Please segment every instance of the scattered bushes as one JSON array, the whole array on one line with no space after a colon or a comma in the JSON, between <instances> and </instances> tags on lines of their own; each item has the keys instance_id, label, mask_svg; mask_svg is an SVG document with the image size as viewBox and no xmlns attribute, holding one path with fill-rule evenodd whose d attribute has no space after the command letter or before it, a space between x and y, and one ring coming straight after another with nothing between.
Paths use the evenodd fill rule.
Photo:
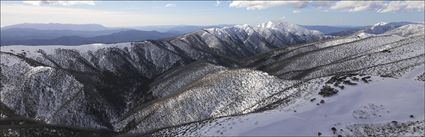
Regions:
<instances>
[{"instance_id":1,"label":"scattered bushes","mask_svg":"<svg viewBox=\"0 0 425 137\"><path fill-rule=\"evenodd\" d=\"M318 94L324 97L329 97L334 95L338 93L338 90L326 85L325 87L324 85Z\"/></svg>"}]
</instances>

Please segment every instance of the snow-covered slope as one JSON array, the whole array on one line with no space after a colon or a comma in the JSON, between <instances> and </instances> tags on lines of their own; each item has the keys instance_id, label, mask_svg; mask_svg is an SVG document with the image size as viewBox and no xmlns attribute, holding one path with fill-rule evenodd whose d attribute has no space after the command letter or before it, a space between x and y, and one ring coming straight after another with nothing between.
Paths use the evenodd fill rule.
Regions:
<instances>
[{"instance_id":1,"label":"snow-covered slope","mask_svg":"<svg viewBox=\"0 0 425 137\"><path fill-rule=\"evenodd\" d=\"M397 35L405 37L408 37L414 35L423 35L425 32L425 27L424 29L425 24L421 23L423 24L410 24L402 26L398 28L394 29L390 31L385 32L384 35Z\"/></svg>"},{"instance_id":2,"label":"snow-covered slope","mask_svg":"<svg viewBox=\"0 0 425 137\"><path fill-rule=\"evenodd\" d=\"M392 22L388 23L384 22L379 22L364 30L361 31L369 34L381 34L387 32L402 26L411 24L415 24L416 23L406 22Z\"/></svg>"},{"instance_id":3,"label":"snow-covered slope","mask_svg":"<svg viewBox=\"0 0 425 137\"><path fill-rule=\"evenodd\" d=\"M335 136L339 135L348 136L420 136L425 133L424 108L425 85L424 82L403 78L399 79L376 77L367 78L367 83L359 79L370 77L357 75L344 78L357 85L350 85L346 84L344 88L336 87L340 92L330 97L323 97L319 95L322 87L329 84L333 87L332 83L325 83L332 78L328 77L308 81L311 91L304 91L299 99L291 102L287 105L270 111L239 116L228 117L190 124L179 127L162 130L153 135L205 136L212 136L216 135L225 136L279 136L283 135L288 136ZM358 78L357 81L352 79Z\"/></svg>"},{"instance_id":4,"label":"snow-covered slope","mask_svg":"<svg viewBox=\"0 0 425 137\"><path fill-rule=\"evenodd\" d=\"M423 23L407 22L388 22L390 23L384 22L379 22L375 24L370 26L358 27L340 32L338 32L330 34L330 35L335 36L342 36L347 37L347 36L351 37L355 36L356 37L362 37L360 38L368 37L376 35L385 35L386 33L396 29L399 28L398 31L406 31L406 33L410 31L412 34L418 32L418 31L413 32L414 30L409 29L405 28L401 28L399 27L406 26L413 26L418 27L415 25L423 25ZM407 36L409 36L404 33L394 33L391 35Z\"/></svg>"},{"instance_id":5,"label":"snow-covered slope","mask_svg":"<svg viewBox=\"0 0 425 137\"><path fill-rule=\"evenodd\" d=\"M384 132L391 135L407 135L424 133L423 129L412 130L414 127L423 125L424 106L411 106L423 101L424 90L422 81L418 81L423 73L424 58L423 35L408 37L382 35L346 42L336 42L332 40L286 48L259 55L248 62L247 66L264 71L295 83L293 87L298 87L295 91L288 89L283 90L282 93L293 93L289 98L272 94L263 101L258 103L258 110L265 110L279 106L286 112L280 112L280 109L267 112L242 116L233 116L222 118L192 123L156 131L151 135L193 135L197 136L202 135L302 135L310 136L317 135L319 131L323 135L333 135L331 128L336 126L338 130L335 135L341 134L346 135L380 135L380 129L391 129L398 132ZM404 97L397 101L398 105L394 105L386 100L388 96ZM136 136L147 132L138 130L130 132ZM405 123L395 126L389 125L394 120ZM331 97L327 92L337 90L338 94ZM236 124L244 119L254 120L241 124ZM394 113L386 114L382 106ZM362 125L375 128L362 130ZM408 93L403 93L407 86L411 88ZM412 120L409 115L421 115ZM310 118L313 123L306 122L302 120ZM322 46L322 44L335 43L334 45ZM412 110L410 114L405 114L406 110ZM279 129L290 125L287 130ZM388 86L388 88L377 88L381 86ZM386 118L377 118L384 114ZM282 118L280 123L273 123ZM402 106L406 109L396 109ZM260 125L261 121L267 124ZM404 102L410 98L408 103ZM226 86L220 89L227 89ZM399 82L399 84L390 84Z\"/></svg>"},{"instance_id":6,"label":"snow-covered slope","mask_svg":"<svg viewBox=\"0 0 425 137\"><path fill-rule=\"evenodd\" d=\"M384 22L380 22L371 26L367 26L350 30L345 31L332 34L331 35L337 36L356 37L363 38L378 35L396 35L406 37L410 36L412 34L416 34L421 32L419 31L423 31L423 23L405 22L392 22L388 23Z\"/></svg>"},{"instance_id":7,"label":"snow-covered slope","mask_svg":"<svg viewBox=\"0 0 425 137\"><path fill-rule=\"evenodd\" d=\"M321 46L322 43L313 44L304 46L294 49L289 48L271 52L266 56L260 56L261 58L254 59L250 65L257 69L264 71L284 79L308 79L332 75L348 73L361 73L375 75L397 76L406 69L422 64L425 56L423 43L424 43L423 35L406 38L398 36L379 36L367 38L351 42L330 46Z\"/></svg>"},{"instance_id":8,"label":"snow-covered slope","mask_svg":"<svg viewBox=\"0 0 425 137\"><path fill-rule=\"evenodd\" d=\"M1 88L0 97L2 103L19 115L24 117L37 119L52 124L61 124L71 126L97 128L107 128L107 125L99 121L97 116L91 113L90 111L98 111L110 107L98 98L84 93L84 85L71 74L67 71L47 66L33 66L38 64L37 63L9 54L1 54ZM105 114L111 112L104 112Z\"/></svg>"},{"instance_id":9,"label":"snow-covered slope","mask_svg":"<svg viewBox=\"0 0 425 137\"><path fill-rule=\"evenodd\" d=\"M304 89L299 89L294 93L300 95L294 99L290 99L284 104L277 103L283 108L267 112L257 113L240 116L234 116L204 121L157 131L152 135L181 135L185 136L192 135L226 135L230 136L239 135L245 136L252 135L256 136L273 135L299 135L312 136L320 134L325 136L332 135L362 136L369 135L388 135L395 136L422 135L424 131L424 106L414 104L423 104L424 98L424 84L422 78L425 73L423 68L425 56L423 42L425 44L422 33L416 33L407 38L399 36L383 35L343 42L339 39L286 48L262 54L248 61L247 66L253 68L261 70L288 80L308 80L300 85ZM338 90L337 94L331 97L324 97L319 94L326 95L331 93L319 93L323 91L333 91ZM388 98L397 98L389 102ZM335 134L332 129L335 128ZM373 75L368 76L363 74ZM325 88L327 86L332 88Z\"/></svg>"},{"instance_id":10,"label":"snow-covered slope","mask_svg":"<svg viewBox=\"0 0 425 137\"><path fill-rule=\"evenodd\" d=\"M179 88L167 89L175 91L174 93L149 103L141 108L133 109L135 112L117 125L118 131L129 131L129 133L144 133L163 128L173 126L219 117L240 114L244 114L261 108L268 104L261 104L263 101L271 96L278 94L283 98L290 98L294 92L296 88L294 87L297 81L285 81L269 75L265 73L257 71L243 69L229 70L224 69L219 71L209 73L200 78L189 83L185 82ZM207 65L203 66L212 68L215 66ZM180 83L180 81L175 81L175 85ZM292 88L292 90L285 90L288 88ZM198 69L206 69L202 67ZM280 92L284 90L287 92Z\"/></svg>"}]
</instances>

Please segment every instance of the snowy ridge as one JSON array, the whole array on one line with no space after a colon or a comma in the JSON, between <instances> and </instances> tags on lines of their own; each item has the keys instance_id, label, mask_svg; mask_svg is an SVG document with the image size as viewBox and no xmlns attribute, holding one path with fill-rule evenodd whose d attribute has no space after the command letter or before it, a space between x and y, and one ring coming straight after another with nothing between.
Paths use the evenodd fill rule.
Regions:
<instances>
[{"instance_id":1,"label":"snowy ridge","mask_svg":"<svg viewBox=\"0 0 425 137\"><path fill-rule=\"evenodd\" d=\"M401 27L403 26L410 25L420 25L420 23L404 22L393 22L387 23L383 22L379 22L372 26L358 32L358 33L375 34L375 35L379 34L383 34L385 33ZM402 29L405 31L410 31L407 29Z\"/></svg>"},{"instance_id":2,"label":"snowy ridge","mask_svg":"<svg viewBox=\"0 0 425 137\"><path fill-rule=\"evenodd\" d=\"M389 24L386 22L379 22L375 24L374 23L373 27L382 26L387 25L385 24Z\"/></svg>"},{"instance_id":3,"label":"snowy ridge","mask_svg":"<svg viewBox=\"0 0 425 137\"><path fill-rule=\"evenodd\" d=\"M269 29L272 29L282 31L290 32L301 35L315 35L317 36L324 35L319 32L320 31L313 30L309 30L298 25L289 23L288 22L278 21L268 21L268 22L260 24L257 27Z\"/></svg>"},{"instance_id":4,"label":"snowy ridge","mask_svg":"<svg viewBox=\"0 0 425 137\"><path fill-rule=\"evenodd\" d=\"M355 36L364 38L367 37L378 35L385 35L385 33L386 33L401 27L403 26L416 25L423 25L423 23L411 22L388 22L390 23L383 22L379 22L375 24L370 26L360 27L344 31L331 34L331 35L340 36ZM397 33L389 35L396 35L408 37L408 35L396 34ZM402 28L398 31L409 31L409 29ZM417 32L412 32L415 33Z\"/></svg>"},{"instance_id":5,"label":"snowy ridge","mask_svg":"<svg viewBox=\"0 0 425 137\"><path fill-rule=\"evenodd\" d=\"M425 27L424 29L425 24L421 23L423 24L410 24L402 26L398 28L384 33L386 35L397 35L405 37L413 36L418 35L424 35L425 31Z\"/></svg>"},{"instance_id":6,"label":"snowy ridge","mask_svg":"<svg viewBox=\"0 0 425 137\"><path fill-rule=\"evenodd\" d=\"M220 29L216 28L206 29L208 34L202 34L203 36L214 35L219 39L226 40L225 38L230 38L234 40L237 40L245 45L247 50L252 54L253 53L257 54L274 48L278 48L285 47L289 45L297 44L316 41L328 38L318 31L308 30L297 25L284 22L279 22L277 21L273 22L269 21L269 22L258 25L257 27L248 25L237 25L233 27L225 27ZM208 42L215 43L219 43L221 42L212 40Z\"/></svg>"}]
</instances>

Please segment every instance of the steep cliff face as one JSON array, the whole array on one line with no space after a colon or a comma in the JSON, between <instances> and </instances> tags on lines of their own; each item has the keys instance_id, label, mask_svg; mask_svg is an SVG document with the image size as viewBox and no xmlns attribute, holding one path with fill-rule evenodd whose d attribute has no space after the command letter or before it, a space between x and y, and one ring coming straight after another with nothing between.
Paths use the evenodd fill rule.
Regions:
<instances>
[{"instance_id":1,"label":"steep cliff face","mask_svg":"<svg viewBox=\"0 0 425 137\"><path fill-rule=\"evenodd\" d=\"M71 126L79 126L95 128L106 128L108 125L102 122L99 118L103 118L95 115L94 112L99 111L100 107L96 109L97 105L102 105L102 102L84 92L84 85L74 78L75 77L67 71L46 66L35 66L34 62L27 60L25 58L9 54L1 54L1 60L2 64L1 75L2 76L1 83L2 90L1 95L2 104L3 103L17 114L24 117L37 119L51 124L55 124L59 123Z\"/></svg>"}]
</instances>

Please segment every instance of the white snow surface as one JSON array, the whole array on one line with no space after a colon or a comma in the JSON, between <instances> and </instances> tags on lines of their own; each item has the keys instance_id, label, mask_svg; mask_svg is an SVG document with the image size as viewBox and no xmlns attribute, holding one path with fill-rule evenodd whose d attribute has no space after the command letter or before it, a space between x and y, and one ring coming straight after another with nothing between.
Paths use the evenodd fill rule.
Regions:
<instances>
[{"instance_id":1,"label":"white snow surface","mask_svg":"<svg viewBox=\"0 0 425 137\"><path fill-rule=\"evenodd\" d=\"M318 31L313 30L309 30L298 25L285 22L281 21L269 21L258 25L257 27L272 29L282 30L290 32L294 32L300 34L305 34L309 33L318 35L322 34Z\"/></svg>"},{"instance_id":2,"label":"white snow surface","mask_svg":"<svg viewBox=\"0 0 425 137\"><path fill-rule=\"evenodd\" d=\"M181 125L195 121L198 121L225 116L243 113L248 113L262 106L261 102L266 98L279 93L287 88L291 87L297 83L297 81L288 81L282 80L263 72L245 69L236 69L234 70L223 70L211 73L202 77L183 89L184 91L172 96L168 96L145 107L114 126L116 127L118 131L124 129L125 125L133 121L133 122L137 123L137 127L129 132L132 133L145 133L162 128ZM290 97L297 89L292 89L280 94L284 97ZM171 87L177 87L182 84L177 83L177 85ZM168 115L167 117L163 117L164 113ZM161 117L161 121L157 119Z\"/></svg>"},{"instance_id":3,"label":"white snow surface","mask_svg":"<svg viewBox=\"0 0 425 137\"><path fill-rule=\"evenodd\" d=\"M184 135L192 135L211 136L215 135L228 136L317 136L320 131L324 137L333 135L331 128L344 129L348 126L355 124L366 124L387 123L393 121L403 122L408 121L424 121L424 86L424 82L407 79L396 79L390 78L372 77L372 82L355 86L349 86L345 89L340 91L337 95L327 98L323 98L318 95L316 90L310 94L306 94L303 98L288 106L260 113L256 113L240 116L221 118L205 124L199 129ZM316 105L321 99L325 100L325 104ZM310 102L311 98L316 98L314 102ZM414 118L410 118L409 115L414 115Z\"/></svg>"},{"instance_id":4,"label":"white snow surface","mask_svg":"<svg viewBox=\"0 0 425 137\"><path fill-rule=\"evenodd\" d=\"M95 51L104 48L113 47L122 48L131 46L131 43L118 43L116 44L90 44L75 46L54 45L34 46L19 45L7 46L2 46L0 47L0 51L5 52L16 53L14 54L22 53L26 52L27 57L34 57L39 56L39 50L43 50L45 53L50 54L54 54L56 49L68 49L79 50L77 51L84 53L82 52Z\"/></svg>"},{"instance_id":5,"label":"white snow surface","mask_svg":"<svg viewBox=\"0 0 425 137\"><path fill-rule=\"evenodd\" d=\"M425 27L424 29L425 24L408 24L395 29L384 33L384 35L397 35L405 37L411 36L422 35L425 33Z\"/></svg>"},{"instance_id":6,"label":"white snow surface","mask_svg":"<svg viewBox=\"0 0 425 137\"><path fill-rule=\"evenodd\" d=\"M422 33L423 35L423 28L424 24L422 23L399 22L392 22L390 23L381 22L377 23L372 26L362 30L356 33L363 33L366 35L370 34L383 35L397 35L407 37L413 34Z\"/></svg>"},{"instance_id":7,"label":"white snow surface","mask_svg":"<svg viewBox=\"0 0 425 137\"><path fill-rule=\"evenodd\" d=\"M382 26L388 24L387 22L379 22L373 25L374 26Z\"/></svg>"}]
</instances>

